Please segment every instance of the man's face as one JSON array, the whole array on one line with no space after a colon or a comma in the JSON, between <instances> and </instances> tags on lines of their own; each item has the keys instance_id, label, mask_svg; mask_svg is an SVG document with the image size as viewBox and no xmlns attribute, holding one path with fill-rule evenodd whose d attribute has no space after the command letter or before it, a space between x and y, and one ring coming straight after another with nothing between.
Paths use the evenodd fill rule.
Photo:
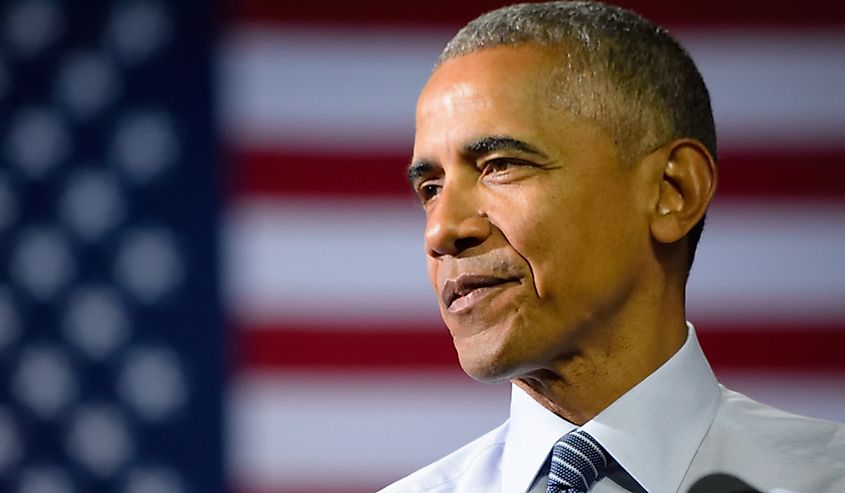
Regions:
<instances>
[{"instance_id":1,"label":"man's face","mask_svg":"<svg viewBox=\"0 0 845 493\"><path fill-rule=\"evenodd\" d=\"M482 381L501 381L549 368L557 360L575 357L609 340L608 333L636 295L638 278L651 248L648 230L648 197L657 194L636 166L624 164L611 137L592 122L573 119L552 104L552 55L535 46L490 48L447 61L436 70L421 93L417 109L414 155L408 178L423 202L427 219L425 241L429 276L465 372Z\"/></svg>"}]
</instances>

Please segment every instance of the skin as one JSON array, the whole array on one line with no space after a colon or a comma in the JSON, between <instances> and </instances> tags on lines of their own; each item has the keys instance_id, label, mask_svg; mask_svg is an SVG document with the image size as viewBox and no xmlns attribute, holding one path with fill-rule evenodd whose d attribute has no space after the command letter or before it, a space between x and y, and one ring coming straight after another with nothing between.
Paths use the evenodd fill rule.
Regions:
<instances>
[{"instance_id":1,"label":"skin","mask_svg":"<svg viewBox=\"0 0 845 493\"><path fill-rule=\"evenodd\" d=\"M686 253L684 235L704 212L715 185L715 166L703 146L689 139L677 140L630 164L607 132L594 122L574 118L550 104L549 72L560 69L548 49L524 45L484 49L445 62L436 69L421 93L417 108L415 146L408 179L422 201L426 216L425 244L428 274L439 300L441 313L452 336L463 370L475 379L487 382L514 381L543 405L573 423L583 424L666 361L684 342L686 335L683 305ZM451 286L462 296L443 298Z\"/></svg>"}]
</instances>

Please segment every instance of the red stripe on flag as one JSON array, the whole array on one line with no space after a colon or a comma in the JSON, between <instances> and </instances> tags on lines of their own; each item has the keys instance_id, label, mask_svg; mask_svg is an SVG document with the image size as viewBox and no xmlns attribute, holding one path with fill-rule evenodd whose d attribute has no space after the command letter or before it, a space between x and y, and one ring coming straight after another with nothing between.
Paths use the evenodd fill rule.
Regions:
<instances>
[{"instance_id":1,"label":"red stripe on flag","mask_svg":"<svg viewBox=\"0 0 845 493\"><path fill-rule=\"evenodd\" d=\"M769 155L747 152L726 152L719 162L719 194L734 196L825 199L834 198L845 198L845 149L837 150L806 152L780 152Z\"/></svg>"},{"instance_id":2,"label":"red stripe on flag","mask_svg":"<svg viewBox=\"0 0 845 493\"><path fill-rule=\"evenodd\" d=\"M230 162L235 163L230 169L230 194L272 196L283 194L287 196L346 198L373 197L406 197L411 201L415 200L405 179L405 174L411 151L407 155L365 154L313 154L250 150L233 151ZM837 150L802 152L781 152L769 154L746 152L726 152L720 160L719 196L831 199L845 198L845 149Z\"/></svg>"},{"instance_id":3,"label":"red stripe on flag","mask_svg":"<svg viewBox=\"0 0 845 493\"><path fill-rule=\"evenodd\" d=\"M771 330L758 330L721 328L699 334L701 345L715 369L749 369L753 368L789 371L818 370L845 370L845 359L842 352L845 347L845 326L807 329L798 327L792 328L778 328Z\"/></svg>"},{"instance_id":4,"label":"red stripe on flag","mask_svg":"<svg viewBox=\"0 0 845 493\"><path fill-rule=\"evenodd\" d=\"M324 196L334 198L353 198L366 197L403 196L416 201L406 180L406 171L410 161L411 151L409 143L408 155L362 154L333 154L329 155L264 151L237 151L232 153L229 184L234 195L251 195Z\"/></svg>"},{"instance_id":5,"label":"red stripe on flag","mask_svg":"<svg viewBox=\"0 0 845 493\"><path fill-rule=\"evenodd\" d=\"M447 329L423 328L373 331L363 327L339 329L333 326L308 328L276 326L272 327L242 327L239 333L238 364L246 369L306 369L335 370L388 369L392 370L425 369L455 369L459 365ZM698 333L699 339L712 365L718 369L838 370L845 370L845 358L841 355L845 344L845 326L817 328L785 327L760 328L738 327L718 327Z\"/></svg>"},{"instance_id":6,"label":"red stripe on flag","mask_svg":"<svg viewBox=\"0 0 845 493\"><path fill-rule=\"evenodd\" d=\"M276 327L246 328L240 331L238 364L249 369L269 369L302 368L345 371L365 369L453 369L457 367L457 358L450 336L445 328L434 330L428 328L406 329L399 331L372 331L364 327L340 330L336 327L308 327L308 329Z\"/></svg>"},{"instance_id":7,"label":"red stripe on flag","mask_svg":"<svg viewBox=\"0 0 845 493\"><path fill-rule=\"evenodd\" d=\"M393 0L369 0L353 2L330 0L303 2L269 2L262 0L242 0L228 3L229 14L241 21L287 23L299 22L351 24L410 24L417 25L434 24L459 26L482 13L515 2L498 0L465 0L458 2L447 0L431 0L427 2L397 2ZM734 0L715 0L691 2L657 2L653 0L620 0L612 2L633 10L661 24L674 25L732 25L753 26L838 25L845 24L845 3L825 0L813 0L799 4L792 2L773 2L769 0L747 0L739 3Z\"/></svg>"}]
</instances>

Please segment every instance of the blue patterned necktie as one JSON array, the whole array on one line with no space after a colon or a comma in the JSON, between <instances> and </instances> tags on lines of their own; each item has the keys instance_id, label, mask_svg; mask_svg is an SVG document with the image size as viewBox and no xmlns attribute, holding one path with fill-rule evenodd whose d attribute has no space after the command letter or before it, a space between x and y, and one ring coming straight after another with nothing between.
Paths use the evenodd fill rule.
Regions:
<instances>
[{"instance_id":1,"label":"blue patterned necktie","mask_svg":"<svg viewBox=\"0 0 845 493\"><path fill-rule=\"evenodd\" d=\"M554 446L552 455L547 489L547 493L586 493L594 483L604 476L608 461L607 453L592 436L581 430L575 430L559 439Z\"/></svg>"}]
</instances>

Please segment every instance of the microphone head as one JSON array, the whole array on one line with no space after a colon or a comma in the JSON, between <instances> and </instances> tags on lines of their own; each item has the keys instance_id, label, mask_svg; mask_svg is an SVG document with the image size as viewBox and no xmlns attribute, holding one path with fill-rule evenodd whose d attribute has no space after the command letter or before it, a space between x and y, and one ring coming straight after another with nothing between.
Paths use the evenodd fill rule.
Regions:
<instances>
[{"instance_id":1,"label":"microphone head","mask_svg":"<svg viewBox=\"0 0 845 493\"><path fill-rule=\"evenodd\" d=\"M714 473L702 477L694 483L688 491L688 493L762 493L761 491L753 487L735 476L724 473Z\"/></svg>"}]
</instances>

